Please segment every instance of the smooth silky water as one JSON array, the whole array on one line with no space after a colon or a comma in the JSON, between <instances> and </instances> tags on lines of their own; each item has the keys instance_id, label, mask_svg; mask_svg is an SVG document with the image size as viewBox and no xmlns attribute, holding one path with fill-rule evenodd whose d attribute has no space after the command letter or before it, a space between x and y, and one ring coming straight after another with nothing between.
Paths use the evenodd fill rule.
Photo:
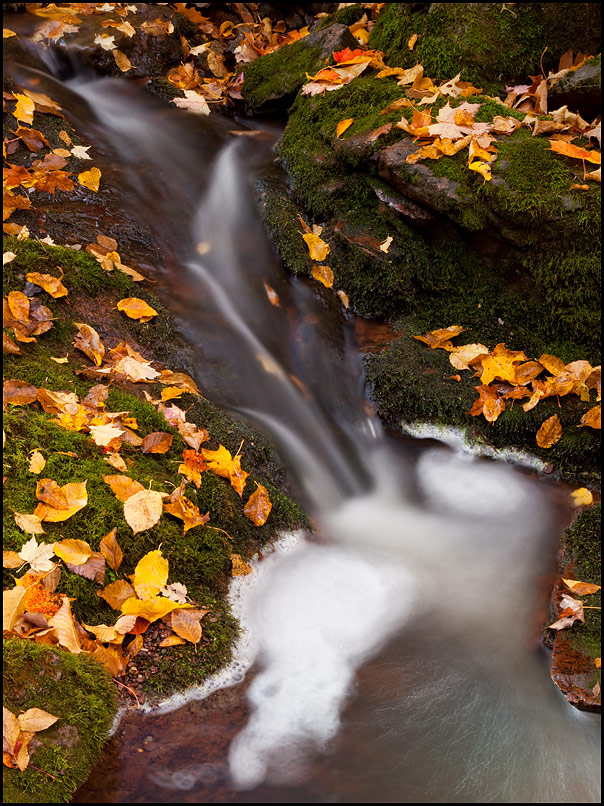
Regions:
<instances>
[{"instance_id":1,"label":"smooth silky water","mask_svg":"<svg viewBox=\"0 0 604 806\"><path fill-rule=\"evenodd\" d=\"M89 794L81 788L82 801L181 802L529 802L599 802L599 717L573 709L549 679L547 652L539 644L539 617L544 618L548 584L554 578L559 534L569 515L546 483L503 463L485 461L439 447L411 449L386 436L364 403L362 375L350 325L341 322L336 295L317 285L287 277L275 259L256 210L253 177L273 169L275 132L267 125L261 138L231 135L246 125L216 116L199 117L166 107L126 81L82 76L59 79L47 51L43 70L10 67L15 76L57 99L73 126L93 143L94 163L115 169L129 209L153 234L162 256L155 279L197 352L196 377L205 394L237 415L249 418L275 442L318 529L260 562L239 589L237 606L247 638L244 670L253 666L246 690L248 715L220 759L192 764L186 748L168 763L156 752L137 788ZM173 713L173 733L181 731L187 708ZM187 743L206 730L202 721L187 728ZM279 308L268 303L264 282L280 294ZM240 674L225 678L225 686L236 682ZM116 778L128 779L127 763Z\"/></svg>"}]
</instances>

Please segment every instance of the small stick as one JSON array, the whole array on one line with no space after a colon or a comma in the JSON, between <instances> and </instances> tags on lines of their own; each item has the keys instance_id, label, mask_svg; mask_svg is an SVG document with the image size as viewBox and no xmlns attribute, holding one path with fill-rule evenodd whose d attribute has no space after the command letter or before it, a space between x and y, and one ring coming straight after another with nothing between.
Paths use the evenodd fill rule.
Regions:
<instances>
[{"instance_id":1,"label":"small stick","mask_svg":"<svg viewBox=\"0 0 604 806\"><path fill-rule=\"evenodd\" d=\"M140 702L138 699L136 692L130 687L122 683L118 680L116 678L112 678L114 682L123 687L130 693L133 695L136 700L137 704L137 706L140 710L141 707Z\"/></svg>"},{"instance_id":2,"label":"small stick","mask_svg":"<svg viewBox=\"0 0 604 806\"><path fill-rule=\"evenodd\" d=\"M30 763L27 767L32 768L40 772L41 772L54 780L58 780L56 777L45 771L37 767Z\"/></svg>"}]
</instances>

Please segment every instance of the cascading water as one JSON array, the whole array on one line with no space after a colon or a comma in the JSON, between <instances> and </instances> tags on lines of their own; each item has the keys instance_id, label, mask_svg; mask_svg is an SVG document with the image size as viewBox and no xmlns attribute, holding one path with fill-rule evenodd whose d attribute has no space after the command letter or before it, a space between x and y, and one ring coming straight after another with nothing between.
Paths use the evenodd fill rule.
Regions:
<instances>
[{"instance_id":1,"label":"cascading water","mask_svg":"<svg viewBox=\"0 0 604 806\"><path fill-rule=\"evenodd\" d=\"M250 719L231 745L228 762L235 802L272 802L281 798L274 786L289 786L295 802L594 802L599 800L599 720L572 708L551 682L533 621L546 592L539 581L554 571L560 517L543 486L505 465L468 458L436 448L408 453L388 439L363 406L361 374L347 334L333 329L333 298L280 273L255 209L250 175L270 164L271 151L261 140L228 134L236 125L214 116L202 119L156 104L126 83L105 79L60 81L36 74L60 94L66 115L129 180L133 210L152 227L164 259L162 284L198 351L197 376L206 394L225 407L248 417L271 436L301 487L306 505L318 524L317 536L263 562L243 599L244 622L255 646L256 672L249 689ZM210 802L203 770L186 780L195 800ZM166 788L179 771L153 771ZM269 304L265 283L279 294L280 308Z\"/></svg>"}]
</instances>

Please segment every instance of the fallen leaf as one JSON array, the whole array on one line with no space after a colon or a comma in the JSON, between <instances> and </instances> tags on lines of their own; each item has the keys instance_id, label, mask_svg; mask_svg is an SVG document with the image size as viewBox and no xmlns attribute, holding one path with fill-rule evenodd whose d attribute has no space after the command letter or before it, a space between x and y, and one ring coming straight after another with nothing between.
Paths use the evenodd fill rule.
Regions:
<instances>
[{"instance_id":1,"label":"fallen leaf","mask_svg":"<svg viewBox=\"0 0 604 806\"><path fill-rule=\"evenodd\" d=\"M34 101L30 98L22 94L17 93L13 93L13 97L17 100L17 104L13 114L18 121L29 125L33 123L33 118L35 106Z\"/></svg>"},{"instance_id":2,"label":"fallen leaf","mask_svg":"<svg viewBox=\"0 0 604 806\"><path fill-rule=\"evenodd\" d=\"M132 64L127 56L123 52L116 48L112 52L116 63L118 67L122 72L126 72L132 68Z\"/></svg>"},{"instance_id":3,"label":"fallen leaf","mask_svg":"<svg viewBox=\"0 0 604 806\"><path fill-rule=\"evenodd\" d=\"M583 606L581 602L563 593L559 605L561 611L560 618L552 624L548 625L548 628L558 630L571 626L576 621L584 621L584 615Z\"/></svg>"},{"instance_id":4,"label":"fallen leaf","mask_svg":"<svg viewBox=\"0 0 604 806\"><path fill-rule=\"evenodd\" d=\"M11 569L20 568L25 562L18 556L17 552L3 550L3 567Z\"/></svg>"},{"instance_id":5,"label":"fallen leaf","mask_svg":"<svg viewBox=\"0 0 604 806\"><path fill-rule=\"evenodd\" d=\"M68 291L61 281L61 279L48 274L42 274L38 272L30 272L26 274L26 280L42 288L54 298L59 298L67 295Z\"/></svg>"},{"instance_id":6,"label":"fallen leaf","mask_svg":"<svg viewBox=\"0 0 604 806\"><path fill-rule=\"evenodd\" d=\"M164 597L158 596L142 600L134 597L126 600L122 606L122 613L127 614L141 616L151 622L164 617L174 610L189 607L192 605L178 603Z\"/></svg>"},{"instance_id":7,"label":"fallen leaf","mask_svg":"<svg viewBox=\"0 0 604 806\"><path fill-rule=\"evenodd\" d=\"M423 335L412 337L425 343L432 349L442 348L451 351L453 347L449 340L462 332L464 328L460 326L449 326L449 327L431 331Z\"/></svg>"},{"instance_id":8,"label":"fallen leaf","mask_svg":"<svg viewBox=\"0 0 604 806\"><path fill-rule=\"evenodd\" d=\"M18 585L11 589L3 591L3 631L12 631L13 627L17 620L25 611L25 604L23 600L27 593L27 588Z\"/></svg>"},{"instance_id":9,"label":"fallen leaf","mask_svg":"<svg viewBox=\"0 0 604 806\"><path fill-rule=\"evenodd\" d=\"M580 581L566 578L562 578L562 582L577 595L581 596L595 593L602 588L600 585Z\"/></svg>"},{"instance_id":10,"label":"fallen leaf","mask_svg":"<svg viewBox=\"0 0 604 806\"><path fill-rule=\"evenodd\" d=\"M130 318L139 320L144 323L150 321L153 317L157 315L157 312L144 301L138 298L131 297L120 300L117 305L117 309L125 313Z\"/></svg>"},{"instance_id":11,"label":"fallen leaf","mask_svg":"<svg viewBox=\"0 0 604 806\"><path fill-rule=\"evenodd\" d=\"M147 453L162 454L166 453L170 450L173 440L173 435L166 432L153 432L144 437L143 441L140 448L143 453Z\"/></svg>"},{"instance_id":12,"label":"fallen leaf","mask_svg":"<svg viewBox=\"0 0 604 806\"><path fill-rule=\"evenodd\" d=\"M50 559L54 554L54 543L44 543L38 544L36 538L33 537L23 545L18 554L23 561L28 563L33 571L42 572L51 571L55 565Z\"/></svg>"},{"instance_id":13,"label":"fallen leaf","mask_svg":"<svg viewBox=\"0 0 604 806\"><path fill-rule=\"evenodd\" d=\"M388 253L391 244L393 240L393 237L389 235L380 245L380 250L385 253Z\"/></svg>"},{"instance_id":14,"label":"fallen leaf","mask_svg":"<svg viewBox=\"0 0 604 806\"><path fill-rule=\"evenodd\" d=\"M87 153L91 146L74 146L69 153L76 158L81 160L86 159L92 159Z\"/></svg>"},{"instance_id":15,"label":"fallen leaf","mask_svg":"<svg viewBox=\"0 0 604 806\"><path fill-rule=\"evenodd\" d=\"M257 526L262 526L266 521L272 508L272 504L269 497L268 492L264 486L257 483L257 488L250 496L244 508L244 515L252 521Z\"/></svg>"},{"instance_id":16,"label":"fallen leaf","mask_svg":"<svg viewBox=\"0 0 604 806\"><path fill-rule=\"evenodd\" d=\"M185 639L174 634L167 637L160 642L158 646L162 648L165 648L177 645L183 645L187 643Z\"/></svg>"},{"instance_id":17,"label":"fallen leaf","mask_svg":"<svg viewBox=\"0 0 604 806\"><path fill-rule=\"evenodd\" d=\"M58 640L59 645L67 649L74 654L78 654L83 652L71 611L69 599L67 596L62 596L62 604L58 612L52 618L48 619L49 626L54 627Z\"/></svg>"},{"instance_id":18,"label":"fallen leaf","mask_svg":"<svg viewBox=\"0 0 604 806\"><path fill-rule=\"evenodd\" d=\"M547 449L556 444L560 439L562 435L562 427L558 416L556 413L544 421L538 431L536 436L536 440L539 447Z\"/></svg>"},{"instance_id":19,"label":"fallen leaf","mask_svg":"<svg viewBox=\"0 0 604 806\"><path fill-rule=\"evenodd\" d=\"M172 583L169 585L162 588L160 592L167 598L173 601L183 604L187 602L187 589L185 585L181 583Z\"/></svg>"},{"instance_id":20,"label":"fallen leaf","mask_svg":"<svg viewBox=\"0 0 604 806\"><path fill-rule=\"evenodd\" d=\"M118 580L115 582L111 583L105 587L102 591L98 591L97 595L105 600L113 610L121 610L123 603L130 598L135 596L135 591L132 585L125 580Z\"/></svg>"},{"instance_id":21,"label":"fallen leaf","mask_svg":"<svg viewBox=\"0 0 604 806\"><path fill-rule=\"evenodd\" d=\"M40 517L32 514L26 514L14 512L14 518L17 526L28 534L45 534Z\"/></svg>"},{"instance_id":22,"label":"fallen leaf","mask_svg":"<svg viewBox=\"0 0 604 806\"><path fill-rule=\"evenodd\" d=\"M550 139L550 149L565 156L589 161L593 163L600 164L601 162L601 153L593 150L589 150L576 146L571 143L567 143L562 141Z\"/></svg>"},{"instance_id":23,"label":"fallen leaf","mask_svg":"<svg viewBox=\"0 0 604 806\"><path fill-rule=\"evenodd\" d=\"M573 500L575 506L590 506L593 502L593 496L591 492L587 488L583 487L575 490L571 493Z\"/></svg>"},{"instance_id":24,"label":"fallen leaf","mask_svg":"<svg viewBox=\"0 0 604 806\"><path fill-rule=\"evenodd\" d=\"M196 644L200 641L202 634L202 628L199 620L199 616L195 616L187 610L180 609L173 612L170 622L171 629L179 636L189 642Z\"/></svg>"},{"instance_id":25,"label":"fallen leaf","mask_svg":"<svg viewBox=\"0 0 604 806\"><path fill-rule=\"evenodd\" d=\"M101 172L97 167L93 167L89 170L78 174L77 179L81 185L95 192L98 192L101 176Z\"/></svg>"},{"instance_id":26,"label":"fallen leaf","mask_svg":"<svg viewBox=\"0 0 604 806\"><path fill-rule=\"evenodd\" d=\"M66 539L54 544L54 552L56 556L73 565L81 565L85 563L92 553L92 549L88 543L84 541L76 539Z\"/></svg>"},{"instance_id":27,"label":"fallen leaf","mask_svg":"<svg viewBox=\"0 0 604 806\"><path fill-rule=\"evenodd\" d=\"M302 236L308 247L311 260L320 262L324 260L331 251L330 246L317 235L313 233L306 233Z\"/></svg>"},{"instance_id":28,"label":"fallen leaf","mask_svg":"<svg viewBox=\"0 0 604 806\"><path fill-rule=\"evenodd\" d=\"M97 331L92 327L84 323L72 322L78 329L78 333L73 341L75 347L80 350L98 366L101 366L103 358L105 355L105 348Z\"/></svg>"},{"instance_id":29,"label":"fallen leaf","mask_svg":"<svg viewBox=\"0 0 604 806\"><path fill-rule=\"evenodd\" d=\"M148 553L139 561L131 578L137 596L141 599L149 599L154 598L165 585L167 581L169 569L168 561L164 558L160 550L155 550Z\"/></svg>"},{"instance_id":30,"label":"fallen leaf","mask_svg":"<svg viewBox=\"0 0 604 806\"><path fill-rule=\"evenodd\" d=\"M582 417L578 427L584 426L588 426L594 429L601 430L601 406L600 404L587 411Z\"/></svg>"},{"instance_id":31,"label":"fallen leaf","mask_svg":"<svg viewBox=\"0 0 604 806\"><path fill-rule=\"evenodd\" d=\"M252 567L244 561L239 554L231 554L230 556L232 568L232 576L246 575L252 572Z\"/></svg>"},{"instance_id":32,"label":"fallen leaf","mask_svg":"<svg viewBox=\"0 0 604 806\"><path fill-rule=\"evenodd\" d=\"M115 496L122 502L124 502L134 495L146 489L141 483L127 476L117 474L115 475L104 475L102 478L110 487Z\"/></svg>"},{"instance_id":33,"label":"fallen leaf","mask_svg":"<svg viewBox=\"0 0 604 806\"><path fill-rule=\"evenodd\" d=\"M46 729L53 725L59 718L40 708L35 707L29 709L17 717L19 725L22 730L35 733Z\"/></svg>"},{"instance_id":34,"label":"fallen leaf","mask_svg":"<svg viewBox=\"0 0 604 806\"><path fill-rule=\"evenodd\" d=\"M92 440L99 446L109 446L115 449L119 446L119 441L124 432L121 428L108 424L96 426L90 425L89 428ZM118 441L118 445L115 445L116 441Z\"/></svg>"},{"instance_id":35,"label":"fallen leaf","mask_svg":"<svg viewBox=\"0 0 604 806\"><path fill-rule=\"evenodd\" d=\"M101 539L99 548L101 553L109 566L113 571L117 571L123 559L123 553L117 541L116 536L117 530L115 526L110 532Z\"/></svg>"},{"instance_id":36,"label":"fallen leaf","mask_svg":"<svg viewBox=\"0 0 604 806\"><path fill-rule=\"evenodd\" d=\"M102 585L104 585L105 577L105 559L100 552L92 552L86 562L79 564L65 563L67 568L78 575Z\"/></svg>"},{"instance_id":37,"label":"fallen leaf","mask_svg":"<svg viewBox=\"0 0 604 806\"><path fill-rule=\"evenodd\" d=\"M180 487L175 489L168 500L164 504L165 511L182 520L183 520L185 533L190 529L206 523L209 519L209 511L205 515L201 515L199 508L184 496L184 481Z\"/></svg>"},{"instance_id":38,"label":"fallen leaf","mask_svg":"<svg viewBox=\"0 0 604 806\"><path fill-rule=\"evenodd\" d=\"M340 121L337 125L336 130L336 137L338 138L351 126L354 121L354 117Z\"/></svg>"},{"instance_id":39,"label":"fallen leaf","mask_svg":"<svg viewBox=\"0 0 604 806\"><path fill-rule=\"evenodd\" d=\"M415 34L412 34L408 41L407 45L410 50L413 50L418 38L418 33L413 33Z\"/></svg>"},{"instance_id":40,"label":"fallen leaf","mask_svg":"<svg viewBox=\"0 0 604 806\"><path fill-rule=\"evenodd\" d=\"M103 50L109 50L113 51L115 48L114 35L97 34L94 40L94 44L99 44Z\"/></svg>"},{"instance_id":41,"label":"fallen leaf","mask_svg":"<svg viewBox=\"0 0 604 806\"><path fill-rule=\"evenodd\" d=\"M144 531L153 527L160 520L163 510L163 497L161 493L151 490L142 490L128 498L124 503L124 516L128 524L132 529L134 534Z\"/></svg>"},{"instance_id":42,"label":"fallen leaf","mask_svg":"<svg viewBox=\"0 0 604 806\"><path fill-rule=\"evenodd\" d=\"M327 288L332 288L334 281L334 276L332 271L329 267L317 264L313 264L312 275L314 279L321 283Z\"/></svg>"}]
</instances>

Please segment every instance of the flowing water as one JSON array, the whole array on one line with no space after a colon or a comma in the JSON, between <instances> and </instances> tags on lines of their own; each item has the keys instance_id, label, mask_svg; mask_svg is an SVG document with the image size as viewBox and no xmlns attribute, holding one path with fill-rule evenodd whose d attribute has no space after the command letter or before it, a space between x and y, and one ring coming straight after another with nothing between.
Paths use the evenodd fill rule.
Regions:
<instances>
[{"instance_id":1,"label":"flowing water","mask_svg":"<svg viewBox=\"0 0 604 806\"><path fill-rule=\"evenodd\" d=\"M320 286L285 276L274 256L256 210L252 177L272 168L275 132L267 125L262 137L237 137L245 123L172 111L127 82L89 77L63 79L13 66L14 75L61 102L70 123L94 144L98 165L118 167L127 205L152 232L163 256L156 276L197 353L196 378L209 398L250 420L271 437L295 479L318 528L314 537L302 536L260 563L239 589L237 607L246 630L245 662L227 682L233 684L251 667L244 685L163 716L148 716L146 724L172 733L170 741L158 737L148 765L133 756L140 748L113 743L93 786L81 788L78 802L599 802L599 718L573 710L549 679L547 654L538 642L549 586L555 572L558 537L568 515L552 487L507 464L482 460L435 445L411 447L386 435L364 404L362 375L350 323L341 322L336 295ZM280 307L269 304L265 283L279 293ZM134 769L139 769L136 786L126 784ZM236 721L220 720L231 708Z\"/></svg>"}]
</instances>

